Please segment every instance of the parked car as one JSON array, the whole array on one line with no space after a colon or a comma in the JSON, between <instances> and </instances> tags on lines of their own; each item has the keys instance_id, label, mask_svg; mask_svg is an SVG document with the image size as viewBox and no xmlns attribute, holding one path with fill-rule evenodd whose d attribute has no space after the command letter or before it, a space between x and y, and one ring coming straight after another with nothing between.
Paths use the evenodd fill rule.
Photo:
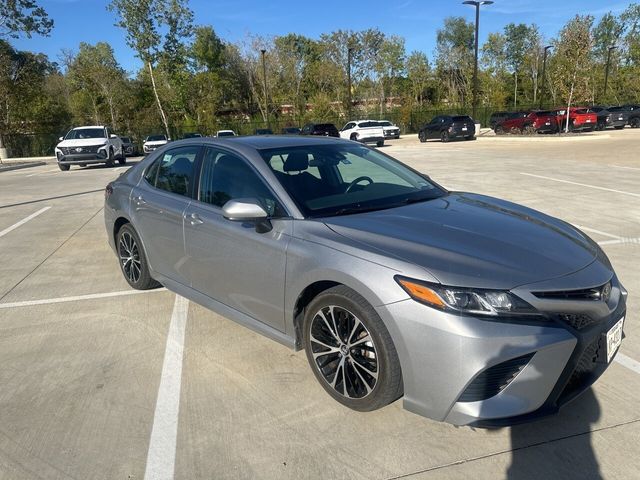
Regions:
<instances>
[{"instance_id":1,"label":"parked car","mask_svg":"<svg viewBox=\"0 0 640 480\"><path fill-rule=\"evenodd\" d=\"M297 127L286 127L282 129L282 134L289 135L298 135L301 133L301 129Z\"/></svg>"},{"instance_id":2,"label":"parked car","mask_svg":"<svg viewBox=\"0 0 640 480\"><path fill-rule=\"evenodd\" d=\"M54 150L59 169L63 171L68 171L71 165L78 165L83 167L92 164L104 163L108 166L113 166L116 160L121 164L125 164L126 158L122 140L105 126L99 125L97 126L84 126L71 129L64 137L60 137L59 141Z\"/></svg>"},{"instance_id":3,"label":"parked car","mask_svg":"<svg viewBox=\"0 0 640 480\"><path fill-rule=\"evenodd\" d=\"M340 137L339 133L335 125L330 123L310 123L303 126L300 133L302 135L328 136L333 137Z\"/></svg>"},{"instance_id":4,"label":"parked car","mask_svg":"<svg viewBox=\"0 0 640 480\"><path fill-rule=\"evenodd\" d=\"M389 138L398 139L400 138L400 128L394 124L389 121L385 120L380 120L382 121L378 121L378 124L383 127L384 135L385 139Z\"/></svg>"},{"instance_id":5,"label":"parked car","mask_svg":"<svg viewBox=\"0 0 640 480\"><path fill-rule=\"evenodd\" d=\"M577 227L526 207L484 195L448 191L425 175L372 148L347 140L273 136L237 138L233 143L211 138L173 144L134 166L106 187L104 212L107 235L125 279L134 289L162 286L292 348L305 350L312 372L328 394L343 405L359 411L375 410L403 396L404 407L415 413L455 424L511 424L552 413L585 390L609 367L622 341L627 295L603 250ZM288 361L285 354L264 358L264 362Z\"/></svg>"},{"instance_id":6,"label":"parked car","mask_svg":"<svg viewBox=\"0 0 640 480\"><path fill-rule=\"evenodd\" d=\"M237 136L237 134L232 130L220 130L216 132L216 137L224 137Z\"/></svg>"},{"instance_id":7,"label":"parked car","mask_svg":"<svg viewBox=\"0 0 640 480\"><path fill-rule=\"evenodd\" d=\"M495 131L497 134L513 132L524 133L528 131L539 133L553 133L558 131L557 119L553 112L549 111L534 111L530 112L516 112L511 114L509 118L496 125Z\"/></svg>"},{"instance_id":8,"label":"parked car","mask_svg":"<svg viewBox=\"0 0 640 480\"><path fill-rule=\"evenodd\" d=\"M123 145L123 150L125 154L125 156L137 156L138 154L138 150L136 144L132 141L131 137L120 137L121 140Z\"/></svg>"},{"instance_id":9,"label":"parked car","mask_svg":"<svg viewBox=\"0 0 640 480\"><path fill-rule=\"evenodd\" d=\"M628 121L629 125L633 128L640 128L640 105L631 104L627 104L622 106L623 111L627 112L628 116Z\"/></svg>"},{"instance_id":10,"label":"parked car","mask_svg":"<svg viewBox=\"0 0 640 480\"><path fill-rule=\"evenodd\" d=\"M498 111L500 112L495 112L491 114L489 121L489 127L495 131L497 125L508 118L512 112L502 111Z\"/></svg>"},{"instance_id":11,"label":"parked car","mask_svg":"<svg viewBox=\"0 0 640 480\"><path fill-rule=\"evenodd\" d=\"M273 133L274 132L270 129L267 128L263 129L256 129L254 134L257 135L272 135Z\"/></svg>"},{"instance_id":12,"label":"parked car","mask_svg":"<svg viewBox=\"0 0 640 480\"><path fill-rule=\"evenodd\" d=\"M182 138L185 139L197 138L201 138L202 136L202 134L195 132L188 132L190 133L185 133Z\"/></svg>"},{"instance_id":13,"label":"parked car","mask_svg":"<svg viewBox=\"0 0 640 480\"><path fill-rule=\"evenodd\" d=\"M374 144L381 148L384 144L384 132L383 128L378 121L370 120L349 121L340 131L339 134L341 138L368 144Z\"/></svg>"},{"instance_id":14,"label":"parked car","mask_svg":"<svg viewBox=\"0 0 640 480\"><path fill-rule=\"evenodd\" d=\"M167 144L171 140L166 136L162 134L158 135L151 135L146 137L143 144L143 153L146 155Z\"/></svg>"},{"instance_id":15,"label":"parked car","mask_svg":"<svg viewBox=\"0 0 640 480\"><path fill-rule=\"evenodd\" d=\"M569 110L568 126L570 131L591 131L595 130L597 123L597 114L593 112L589 112L587 108L583 107L571 107ZM567 124L567 108L560 108L553 111L557 118L558 125L561 131L565 131Z\"/></svg>"},{"instance_id":16,"label":"parked car","mask_svg":"<svg viewBox=\"0 0 640 480\"><path fill-rule=\"evenodd\" d=\"M596 130L602 131L609 127L612 127L616 129L623 129L628 122L628 114L620 107L593 106L586 109L590 112L596 113L597 117L597 121Z\"/></svg>"},{"instance_id":17,"label":"parked car","mask_svg":"<svg viewBox=\"0 0 640 480\"><path fill-rule=\"evenodd\" d=\"M418 137L421 142L425 142L430 139L439 139L443 142L447 142L452 139L462 138L466 140L475 140L475 123L473 119L466 115L441 115L433 118L430 123L426 124L419 130Z\"/></svg>"}]
</instances>

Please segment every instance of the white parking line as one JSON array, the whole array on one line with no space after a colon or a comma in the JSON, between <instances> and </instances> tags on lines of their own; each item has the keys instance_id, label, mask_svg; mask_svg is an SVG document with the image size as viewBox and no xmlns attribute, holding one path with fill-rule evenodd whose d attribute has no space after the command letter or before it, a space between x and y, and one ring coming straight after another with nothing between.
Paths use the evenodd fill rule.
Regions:
<instances>
[{"instance_id":1,"label":"white parking line","mask_svg":"<svg viewBox=\"0 0 640 480\"><path fill-rule=\"evenodd\" d=\"M636 170L640 171L640 168L635 167L631 167L618 165L610 165L610 166L618 168L634 170Z\"/></svg>"},{"instance_id":2,"label":"white parking line","mask_svg":"<svg viewBox=\"0 0 640 480\"><path fill-rule=\"evenodd\" d=\"M160 289L148 290L132 290L111 292L64 297L45 299L24 301L7 303L0 303L0 309L15 308L42 305L61 303L95 299L99 299L112 297L132 295L166 291L165 287Z\"/></svg>"},{"instance_id":3,"label":"white parking line","mask_svg":"<svg viewBox=\"0 0 640 480\"><path fill-rule=\"evenodd\" d=\"M588 227L583 226L579 225L575 225L577 229L583 230L587 232L595 233L604 236L612 238L618 240L622 239L621 238L620 236L615 235L605 232Z\"/></svg>"},{"instance_id":4,"label":"white parking line","mask_svg":"<svg viewBox=\"0 0 640 480\"><path fill-rule=\"evenodd\" d=\"M618 352L613 360L621 365L635 372L636 373L640 374L640 362L637 361L625 355L620 352Z\"/></svg>"},{"instance_id":5,"label":"white parking line","mask_svg":"<svg viewBox=\"0 0 640 480\"><path fill-rule=\"evenodd\" d=\"M25 218L21 220L15 224L1 231L0 232L0 237L2 237L36 217L43 213L52 207L48 206L41 209Z\"/></svg>"},{"instance_id":6,"label":"white parking line","mask_svg":"<svg viewBox=\"0 0 640 480\"><path fill-rule=\"evenodd\" d=\"M604 187L587 184L576 182L544 176L522 172L519 173L522 175L539 178L553 181L563 183L569 184L591 188L626 195L635 197L640 198L640 194L613 189Z\"/></svg>"},{"instance_id":7,"label":"white parking line","mask_svg":"<svg viewBox=\"0 0 640 480\"><path fill-rule=\"evenodd\" d=\"M185 330L189 304L188 300L177 294L169 328L163 365L148 453L144 480L169 480L174 478L176 447L178 423Z\"/></svg>"}]
</instances>

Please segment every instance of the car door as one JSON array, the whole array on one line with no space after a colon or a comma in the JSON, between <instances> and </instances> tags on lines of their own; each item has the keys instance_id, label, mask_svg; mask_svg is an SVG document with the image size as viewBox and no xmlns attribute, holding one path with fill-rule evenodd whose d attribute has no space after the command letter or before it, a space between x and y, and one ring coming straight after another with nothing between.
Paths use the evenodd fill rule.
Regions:
<instances>
[{"instance_id":1,"label":"car door","mask_svg":"<svg viewBox=\"0 0 640 480\"><path fill-rule=\"evenodd\" d=\"M185 268L185 258L183 231L183 212L191 200L191 195L194 189L195 166L201 147L197 145L169 149L148 168L139 184L132 190L132 222L142 240L149 263L153 271L188 286L189 282Z\"/></svg>"},{"instance_id":2,"label":"car door","mask_svg":"<svg viewBox=\"0 0 640 480\"><path fill-rule=\"evenodd\" d=\"M426 137L427 139L431 139L436 138L436 133L435 135L436 130L439 131L440 121L441 123L441 118L442 117L438 116L434 118L433 118L431 122L426 126Z\"/></svg>"},{"instance_id":3,"label":"car door","mask_svg":"<svg viewBox=\"0 0 640 480\"><path fill-rule=\"evenodd\" d=\"M204 153L200 173L200 184L196 198L185 211L185 246L188 259L188 270L192 288L224 304L250 316L281 331L285 331L284 316L284 295L286 252L290 240L292 221L288 219L278 200L254 168L243 158L216 147L207 147ZM271 218L272 230L260 234L252 223L231 221L223 217L222 208L227 201L238 198L255 198L261 203Z\"/></svg>"}]
</instances>

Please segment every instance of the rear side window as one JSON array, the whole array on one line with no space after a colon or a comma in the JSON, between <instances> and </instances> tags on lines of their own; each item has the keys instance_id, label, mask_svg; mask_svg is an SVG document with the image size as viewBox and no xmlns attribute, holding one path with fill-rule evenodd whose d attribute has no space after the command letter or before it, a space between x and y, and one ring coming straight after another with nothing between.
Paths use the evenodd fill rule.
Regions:
<instances>
[{"instance_id":1,"label":"rear side window","mask_svg":"<svg viewBox=\"0 0 640 480\"><path fill-rule=\"evenodd\" d=\"M200 149L200 146L187 146L170 150L164 153L146 173L145 178L149 183L159 189L180 195L190 196L192 186L194 177L195 161Z\"/></svg>"}]
</instances>

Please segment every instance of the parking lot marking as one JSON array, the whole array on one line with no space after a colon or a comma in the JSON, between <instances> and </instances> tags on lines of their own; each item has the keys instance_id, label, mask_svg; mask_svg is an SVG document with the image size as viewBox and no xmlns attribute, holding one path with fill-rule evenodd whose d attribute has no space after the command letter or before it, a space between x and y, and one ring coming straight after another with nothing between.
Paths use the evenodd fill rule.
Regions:
<instances>
[{"instance_id":1,"label":"parking lot marking","mask_svg":"<svg viewBox=\"0 0 640 480\"><path fill-rule=\"evenodd\" d=\"M1 231L0 232L0 237L2 237L36 217L43 213L51 208L51 205L43 208L23 219L11 226Z\"/></svg>"},{"instance_id":2,"label":"parking lot marking","mask_svg":"<svg viewBox=\"0 0 640 480\"><path fill-rule=\"evenodd\" d=\"M144 480L169 480L174 478L176 447L180 398L185 329L189 305L188 300L176 294L176 298L169 328L163 365L148 453Z\"/></svg>"},{"instance_id":3,"label":"parking lot marking","mask_svg":"<svg viewBox=\"0 0 640 480\"><path fill-rule=\"evenodd\" d=\"M576 182L539 175L522 172L519 173L522 175L539 178L553 181L557 182L564 183L596 189L626 195L635 197L640 198L640 194L613 189L609 188Z\"/></svg>"},{"instance_id":4,"label":"parking lot marking","mask_svg":"<svg viewBox=\"0 0 640 480\"><path fill-rule=\"evenodd\" d=\"M605 232L591 228L579 225L575 225L576 227L577 228L583 230L587 232L595 233L604 236L609 237L613 239L619 240L622 238L619 236L615 235Z\"/></svg>"},{"instance_id":5,"label":"parking lot marking","mask_svg":"<svg viewBox=\"0 0 640 480\"><path fill-rule=\"evenodd\" d=\"M618 168L634 170L639 170L640 172L640 168L635 167L631 167L618 165L610 165L610 166Z\"/></svg>"},{"instance_id":6,"label":"parking lot marking","mask_svg":"<svg viewBox=\"0 0 640 480\"><path fill-rule=\"evenodd\" d=\"M640 244L640 238L626 238L622 237L617 239L611 240L607 240L599 242L596 243L601 246L607 245L626 244Z\"/></svg>"},{"instance_id":7,"label":"parking lot marking","mask_svg":"<svg viewBox=\"0 0 640 480\"><path fill-rule=\"evenodd\" d=\"M637 361L625 355L620 352L618 352L613 360L618 363L635 372L636 373L640 374L640 362Z\"/></svg>"},{"instance_id":8,"label":"parking lot marking","mask_svg":"<svg viewBox=\"0 0 640 480\"><path fill-rule=\"evenodd\" d=\"M123 296L166 291L166 288L159 288L161 289L147 290L132 290L111 292L64 297L45 299L14 302L0 303L0 309L14 308L61 303L104 298Z\"/></svg>"}]
</instances>

